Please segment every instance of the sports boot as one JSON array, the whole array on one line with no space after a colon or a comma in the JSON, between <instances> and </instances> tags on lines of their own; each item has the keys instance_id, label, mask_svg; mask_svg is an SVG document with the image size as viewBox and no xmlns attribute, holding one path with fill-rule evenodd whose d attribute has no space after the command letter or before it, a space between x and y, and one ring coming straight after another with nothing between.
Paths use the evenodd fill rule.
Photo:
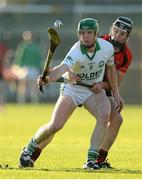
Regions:
<instances>
[{"instance_id":1,"label":"sports boot","mask_svg":"<svg viewBox=\"0 0 142 180\"><path fill-rule=\"evenodd\" d=\"M83 166L83 169L88 170L98 170L99 168L99 166L93 161L88 161L90 162L86 162Z\"/></svg>"},{"instance_id":2,"label":"sports boot","mask_svg":"<svg viewBox=\"0 0 142 180\"><path fill-rule=\"evenodd\" d=\"M20 160L20 165L18 166L22 168L27 167L34 167L34 162L31 157L33 156L24 151L24 148L22 152L19 160Z\"/></svg>"},{"instance_id":3,"label":"sports boot","mask_svg":"<svg viewBox=\"0 0 142 180\"><path fill-rule=\"evenodd\" d=\"M111 164L106 161L108 160L106 160L103 162L97 163L99 162L95 163L100 167L98 168L108 169L112 169Z\"/></svg>"}]
</instances>

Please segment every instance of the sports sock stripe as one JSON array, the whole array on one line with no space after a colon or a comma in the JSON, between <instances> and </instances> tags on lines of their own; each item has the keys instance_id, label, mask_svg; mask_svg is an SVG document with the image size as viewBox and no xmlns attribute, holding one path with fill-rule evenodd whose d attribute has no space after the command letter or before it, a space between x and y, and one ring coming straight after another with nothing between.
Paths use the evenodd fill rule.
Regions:
<instances>
[{"instance_id":1,"label":"sports sock stripe","mask_svg":"<svg viewBox=\"0 0 142 180\"><path fill-rule=\"evenodd\" d=\"M32 155L32 154L38 146L39 145L35 142L34 137L33 137L25 148L24 151L26 153Z\"/></svg>"},{"instance_id":2,"label":"sports sock stripe","mask_svg":"<svg viewBox=\"0 0 142 180\"><path fill-rule=\"evenodd\" d=\"M88 149L87 162L94 161L95 162L99 154L99 151L94 148L95 147L91 147Z\"/></svg>"}]
</instances>

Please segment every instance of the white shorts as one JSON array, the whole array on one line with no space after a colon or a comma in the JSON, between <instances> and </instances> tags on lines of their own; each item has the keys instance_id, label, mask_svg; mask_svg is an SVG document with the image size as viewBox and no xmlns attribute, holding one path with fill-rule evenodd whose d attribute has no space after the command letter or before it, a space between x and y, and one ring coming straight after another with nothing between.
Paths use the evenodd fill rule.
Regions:
<instances>
[{"instance_id":1,"label":"white shorts","mask_svg":"<svg viewBox=\"0 0 142 180\"><path fill-rule=\"evenodd\" d=\"M64 84L62 84L61 87L60 91L60 95L66 95L70 96L73 100L76 106L83 105L91 95L94 95L94 93L90 90L88 88L77 85L73 85L68 83Z\"/></svg>"}]
</instances>

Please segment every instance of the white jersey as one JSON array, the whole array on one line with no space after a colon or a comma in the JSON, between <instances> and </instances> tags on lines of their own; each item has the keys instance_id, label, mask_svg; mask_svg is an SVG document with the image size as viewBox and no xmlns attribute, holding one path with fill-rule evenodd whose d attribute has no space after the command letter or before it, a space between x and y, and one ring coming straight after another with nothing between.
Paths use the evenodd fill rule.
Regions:
<instances>
[{"instance_id":1,"label":"white jersey","mask_svg":"<svg viewBox=\"0 0 142 180\"><path fill-rule=\"evenodd\" d=\"M67 65L71 70L73 72L81 77L81 82L88 84L94 84L94 83L103 81L103 79L105 71L105 66L108 65L113 65L114 63L114 49L112 45L107 41L100 38L97 38L95 52L93 53L89 53L87 52L85 47L79 41L73 45L73 46L68 53L62 63Z\"/></svg>"}]
</instances>

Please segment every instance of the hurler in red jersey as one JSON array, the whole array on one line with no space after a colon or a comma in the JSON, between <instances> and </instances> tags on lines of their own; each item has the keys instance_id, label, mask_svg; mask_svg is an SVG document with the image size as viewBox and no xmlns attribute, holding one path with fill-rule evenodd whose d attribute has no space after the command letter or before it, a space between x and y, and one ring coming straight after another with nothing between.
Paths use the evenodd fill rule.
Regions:
<instances>
[{"instance_id":1,"label":"hurler in red jersey","mask_svg":"<svg viewBox=\"0 0 142 180\"><path fill-rule=\"evenodd\" d=\"M118 82L119 85L120 83L124 77L131 63L132 59L132 53L130 49L128 48L127 43L132 31L133 22L130 18L126 17L120 17L115 20L110 29L110 33L102 36L101 37L112 44L114 48L114 60L117 72ZM110 164L106 161L106 158L111 147L114 142L115 141L119 131L121 125L123 121L123 119L120 113L121 109L117 110L116 104L110 90L109 85L107 82L107 77L105 74L104 81L102 84L102 88L106 90L106 93L110 101L111 107L111 114L110 119L108 123L108 127L106 133L103 144L101 145L99 151L98 149L99 154L96 163L101 168L111 168ZM83 168L86 169L90 169L90 161L92 161L92 157L96 157L96 151L98 151L92 147L94 146L92 146L88 149L87 160ZM94 136L94 130L91 137L92 140Z\"/></svg>"}]
</instances>

